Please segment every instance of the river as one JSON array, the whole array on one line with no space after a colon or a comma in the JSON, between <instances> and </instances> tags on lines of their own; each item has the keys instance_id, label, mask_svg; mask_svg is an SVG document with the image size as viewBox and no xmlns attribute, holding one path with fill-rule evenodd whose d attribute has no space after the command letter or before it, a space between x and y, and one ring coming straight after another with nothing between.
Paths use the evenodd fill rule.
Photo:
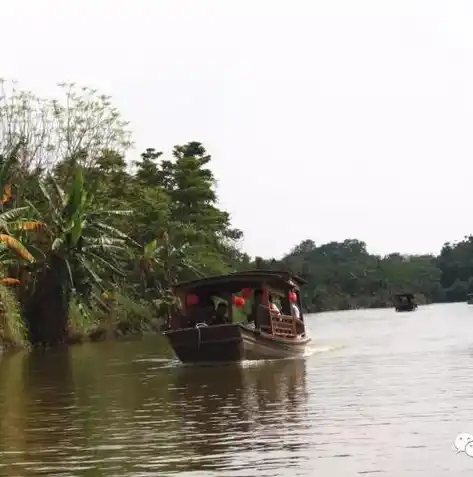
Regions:
<instances>
[{"instance_id":1,"label":"river","mask_svg":"<svg viewBox=\"0 0 473 477\"><path fill-rule=\"evenodd\" d=\"M181 366L161 338L152 337L141 340L83 345L52 353L20 353L0 360L0 476L56 476L99 477L203 476L325 476L329 477L360 476L473 476L473 458L454 452L451 445L459 432L473 432L473 307L465 304L422 306L414 313L396 313L393 309L323 313L306 317L314 342L306 359L207 367Z\"/></svg>"}]
</instances>

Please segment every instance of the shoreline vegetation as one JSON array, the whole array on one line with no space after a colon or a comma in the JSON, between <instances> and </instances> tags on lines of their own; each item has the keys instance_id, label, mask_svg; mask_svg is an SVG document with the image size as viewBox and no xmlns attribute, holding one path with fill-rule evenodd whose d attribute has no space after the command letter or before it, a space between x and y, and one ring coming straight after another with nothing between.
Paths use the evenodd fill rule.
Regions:
<instances>
[{"instance_id":1,"label":"shoreline vegetation","mask_svg":"<svg viewBox=\"0 0 473 477\"><path fill-rule=\"evenodd\" d=\"M302 290L302 298L308 312L392 306L391 295L395 292L409 291L415 294L419 304L438 302L465 301L468 293L473 292L473 235L453 244L445 244L439 255L404 256L395 253L382 257L369 254L363 241L352 239L320 245L305 239L280 260L248 257L238 246L243 232L232 227L229 214L217 207L216 182L210 167L211 157L201 143L194 141L175 146L169 156L151 147L130 162L125 162L125 155L132 145L130 129L109 97L73 84L62 84L60 98L44 99L1 81L0 90L0 350L36 346L48 347L159 331L164 318L176 306L170 288L177 281L250 269L283 269L302 276L308 283Z\"/></svg>"}]
</instances>

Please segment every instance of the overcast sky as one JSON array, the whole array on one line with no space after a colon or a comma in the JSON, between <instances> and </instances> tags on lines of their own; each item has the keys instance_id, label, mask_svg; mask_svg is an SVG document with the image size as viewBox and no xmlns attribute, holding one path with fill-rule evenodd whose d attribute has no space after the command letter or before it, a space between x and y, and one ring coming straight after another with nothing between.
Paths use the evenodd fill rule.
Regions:
<instances>
[{"instance_id":1,"label":"overcast sky","mask_svg":"<svg viewBox=\"0 0 473 477\"><path fill-rule=\"evenodd\" d=\"M279 256L307 237L318 243L354 237L366 241L371 252L437 253L445 241L453 241L473 232L473 0L290 0L137 0L124 2L100 0L14 0L2 4L0 37L3 45L0 76L14 78L40 94L49 94L62 79L96 87L113 96L126 119L131 121L138 152L149 146L169 152L174 144L195 140L202 141L212 155L221 205L231 212L234 225L245 231L244 250L252 255Z\"/></svg>"}]
</instances>

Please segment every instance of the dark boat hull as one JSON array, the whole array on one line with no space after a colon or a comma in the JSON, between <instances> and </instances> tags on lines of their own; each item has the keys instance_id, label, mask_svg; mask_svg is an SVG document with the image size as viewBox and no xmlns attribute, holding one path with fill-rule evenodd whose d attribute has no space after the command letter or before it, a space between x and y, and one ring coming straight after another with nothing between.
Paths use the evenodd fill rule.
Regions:
<instances>
[{"instance_id":1,"label":"dark boat hull","mask_svg":"<svg viewBox=\"0 0 473 477\"><path fill-rule=\"evenodd\" d=\"M295 340L276 338L238 324L216 326L196 328L187 328L164 332L170 343L178 359L184 363L209 362L232 362L246 360L273 359L280 359L304 356L306 345L310 342L310 338L302 338Z\"/></svg>"},{"instance_id":2,"label":"dark boat hull","mask_svg":"<svg viewBox=\"0 0 473 477\"><path fill-rule=\"evenodd\" d=\"M413 305L407 305L395 307L396 311L399 312L404 312L413 311L417 310L418 306L415 304Z\"/></svg>"}]
</instances>

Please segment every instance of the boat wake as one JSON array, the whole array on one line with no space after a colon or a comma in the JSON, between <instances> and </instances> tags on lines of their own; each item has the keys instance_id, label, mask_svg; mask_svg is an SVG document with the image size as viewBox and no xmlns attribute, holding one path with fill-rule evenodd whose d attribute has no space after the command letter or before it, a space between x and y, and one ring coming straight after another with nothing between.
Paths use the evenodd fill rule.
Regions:
<instances>
[{"instance_id":1,"label":"boat wake","mask_svg":"<svg viewBox=\"0 0 473 477\"><path fill-rule=\"evenodd\" d=\"M244 368L251 367L264 366L265 363L270 362L277 361L279 362L283 360L279 359L270 359L250 360L246 360L235 363L234 362L226 363L221 362L219 363L212 362L206 363L181 363L178 359L160 358L143 358L141 359L135 359L133 363L149 363L154 370L166 368L185 367L192 367L213 366L225 364L230 364L234 365L237 364ZM345 346L325 345L326 346L312 344L307 347L303 357L306 358L319 353L325 353L342 349ZM284 360L301 359L299 358L287 358Z\"/></svg>"},{"instance_id":2,"label":"boat wake","mask_svg":"<svg viewBox=\"0 0 473 477\"><path fill-rule=\"evenodd\" d=\"M308 346L304 354L304 357L308 357L318 353L323 353L338 350L343 348L343 346L325 345L327 346L313 345L312 346Z\"/></svg>"},{"instance_id":3,"label":"boat wake","mask_svg":"<svg viewBox=\"0 0 473 477\"><path fill-rule=\"evenodd\" d=\"M138 363L142 362L145 363L149 362L154 363L167 362L173 360L169 358L139 358L141 359L137 359L133 360L134 363Z\"/></svg>"},{"instance_id":4,"label":"boat wake","mask_svg":"<svg viewBox=\"0 0 473 477\"><path fill-rule=\"evenodd\" d=\"M309 357L315 354L328 352L342 349L345 346L324 345L326 346L317 345L308 346L304 353L303 358ZM287 361L297 359L302 359L294 357L295 358L277 359L249 360L245 360L240 362L241 367L251 367L264 366L265 363L272 362L276 362Z\"/></svg>"},{"instance_id":5,"label":"boat wake","mask_svg":"<svg viewBox=\"0 0 473 477\"><path fill-rule=\"evenodd\" d=\"M167 368L173 368L178 366L181 364L179 360L170 358L144 358L142 359L136 359L132 361L135 363L146 363L152 365L152 370Z\"/></svg>"}]
</instances>

